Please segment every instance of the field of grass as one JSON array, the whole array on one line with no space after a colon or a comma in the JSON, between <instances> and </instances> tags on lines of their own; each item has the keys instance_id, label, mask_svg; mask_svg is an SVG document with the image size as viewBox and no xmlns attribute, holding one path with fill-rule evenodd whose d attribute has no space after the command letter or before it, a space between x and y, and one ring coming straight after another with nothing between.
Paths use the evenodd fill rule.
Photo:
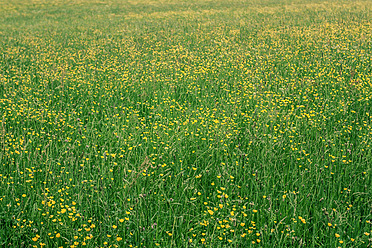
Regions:
<instances>
[{"instance_id":1,"label":"field of grass","mask_svg":"<svg viewBox=\"0 0 372 248\"><path fill-rule=\"evenodd\" d=\"M371 178L372 144L372 1L314 0L99 0L2 0L0 4L0 247L334 247L372 247L372 182Z\"/></svg>"}]
</instances>

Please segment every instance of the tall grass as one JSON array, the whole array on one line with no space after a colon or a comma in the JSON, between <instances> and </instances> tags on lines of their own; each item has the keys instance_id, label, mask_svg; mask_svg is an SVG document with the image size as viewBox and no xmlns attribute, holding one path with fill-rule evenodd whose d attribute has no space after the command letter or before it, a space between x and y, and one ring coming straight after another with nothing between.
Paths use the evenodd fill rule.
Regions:
<instances>
[{"instance_id":1,"label":"tall grass","mask_svg":"<svg viewBox=\"0 0 372 248\"><path fill-rule=\"evenodd\" d=\"M371 159L372 71L372 5L370 1L221 1L165 1L17 0L0 2L0 138L0 246L13 247L370 247L372 243Z\"/></svg>"}]
</instances>

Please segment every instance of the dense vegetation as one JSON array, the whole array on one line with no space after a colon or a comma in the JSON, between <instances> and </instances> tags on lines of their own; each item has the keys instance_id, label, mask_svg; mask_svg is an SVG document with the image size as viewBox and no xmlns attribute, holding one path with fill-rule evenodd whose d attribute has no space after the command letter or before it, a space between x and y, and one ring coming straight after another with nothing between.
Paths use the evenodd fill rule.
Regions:
<instances>
[{"instance_id":1,"label":"dense vegetation","mask_svg":"<svg viewBox=\"0 0 372 248\"><path fill-rule=\"evenodd\" d=\"M7 247L370 247L372 243L372 190L371 171L372 149L372 1L226 0L162 0L156 1L130 0L6 0L0 3L0 246Z\"/></svg>"}]
</instances>

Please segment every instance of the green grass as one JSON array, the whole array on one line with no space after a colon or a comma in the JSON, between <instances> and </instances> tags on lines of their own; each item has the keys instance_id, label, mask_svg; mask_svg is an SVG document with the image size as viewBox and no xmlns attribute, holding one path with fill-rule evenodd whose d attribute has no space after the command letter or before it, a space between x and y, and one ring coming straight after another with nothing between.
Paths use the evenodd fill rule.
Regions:
<instances>
[{"instance_id":1,"label":"green grass","mask_svg":"<svg viewBox=\"0 0 372 248\"><path fill-rule=\"evenodd\" d=\"M7 247L372 247L372 183L371 178L372 140L372 1L322 1L270 0L164 1L16 0L0 2L0 246Z\"/></svg>"}]
</instances>

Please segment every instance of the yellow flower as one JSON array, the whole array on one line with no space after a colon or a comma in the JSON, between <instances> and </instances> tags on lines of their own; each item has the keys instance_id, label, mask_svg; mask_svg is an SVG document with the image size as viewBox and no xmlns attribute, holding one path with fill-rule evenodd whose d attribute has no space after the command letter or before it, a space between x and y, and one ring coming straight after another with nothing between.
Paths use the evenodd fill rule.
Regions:
<instances>
[{"instance_id":1,"label":"yellow flower","mask_svg":"<svg viewBox=\"0 0 372 248\"><path fill-rule=\"evenodd\" d=\"M340 237L340 235L336 233L335 236L335 237L339 238L337 237Z\"/></svg>"},{"instance_id":2,"label":"yellow flower","mask_svg":"<svg viewBox=\"0 0 372 248\"><path fill-rule=\"evenodd\" d=\"M116 239L117 241L121 241L123 239L121 237L117 237Z\"/></svg>"},{"instance_id":3,"label":"yellow flower","mask_svg":"<svg viewBox=\"0 0 372 248\"><path fill-rule=\"evenodd\" d=\"M61 236L60 233L57 233L56 236L56 238L59 238Z\"/></svg>"},{"instance_id":4,"label":"yellow flower","mask_svg":"<svg viewBox=\"0 0 372 248\"><path fill-rule=\"evenodd\" d=\"M208 210L208 212L211 216L212 215L215 213L211 210Z\"/></svg>"}]
</instances>

